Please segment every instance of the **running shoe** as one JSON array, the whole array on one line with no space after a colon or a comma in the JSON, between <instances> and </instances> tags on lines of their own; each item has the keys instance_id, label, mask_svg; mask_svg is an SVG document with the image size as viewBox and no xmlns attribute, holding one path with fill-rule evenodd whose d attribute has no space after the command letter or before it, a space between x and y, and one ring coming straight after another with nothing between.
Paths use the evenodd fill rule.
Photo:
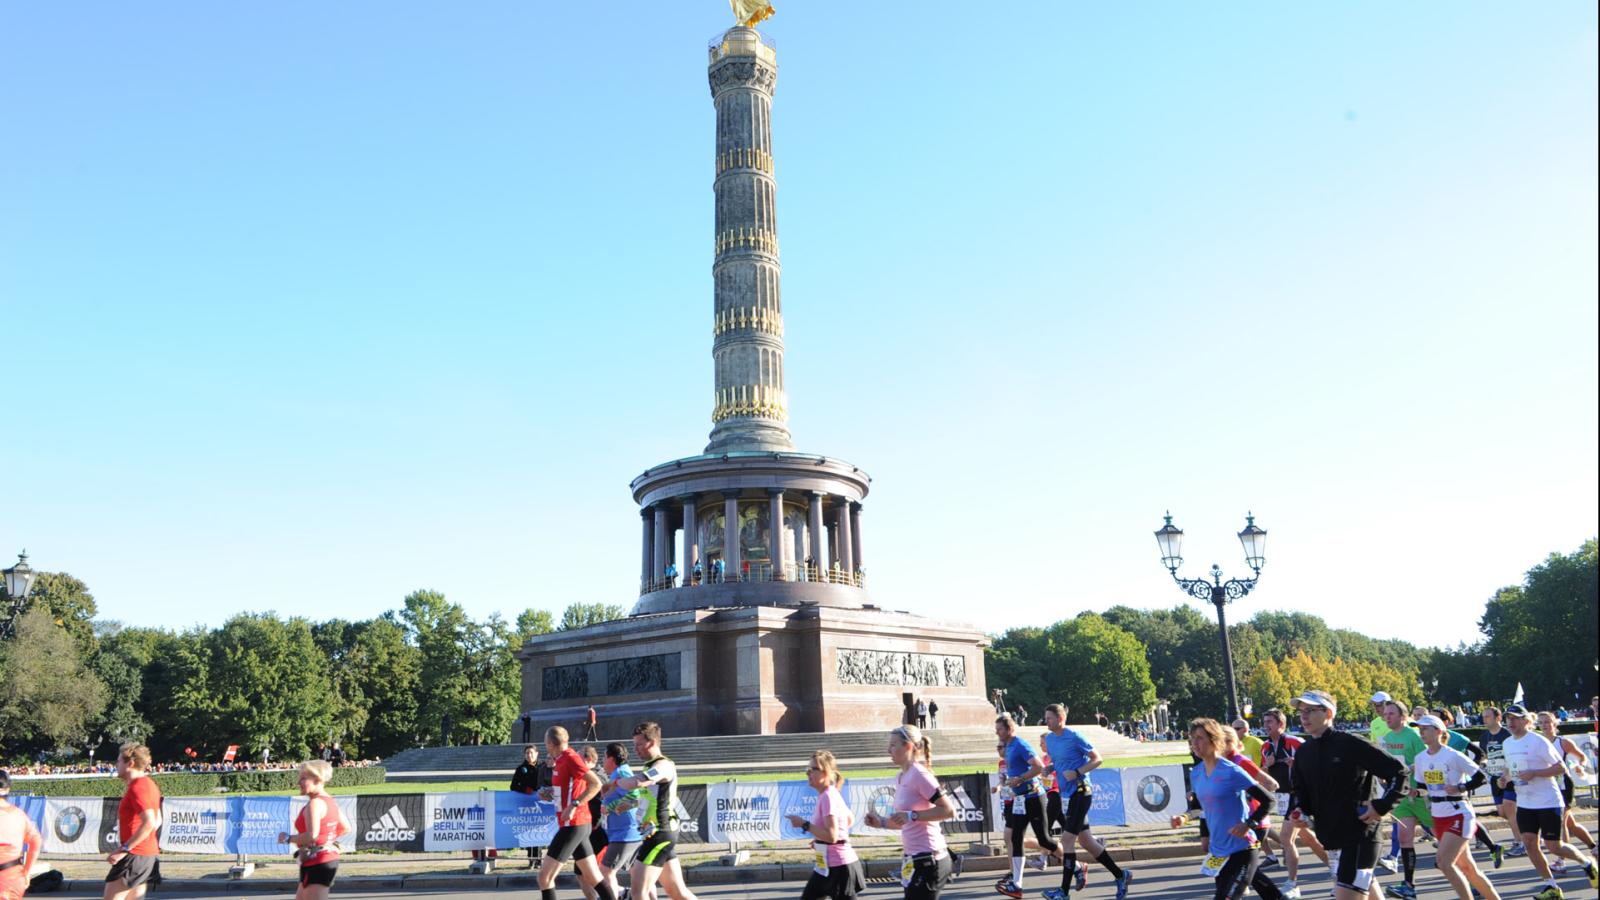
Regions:
<instances>
[{"instance_id":1,"label":"running shoe","mask_svg":"<svg viewBox=\"0 0 1600 900\"><path fill-rule=\"evenodd\" d=\"M1386 856L1378 859L1378 864L1385 869L1392 873L1397 871L1399 864L1399 859L1395 856Z\"/></svg>"},{"instance_id":2,"label":"running shoe","mask_svg":"<svg viewBox=\"0 0 1600 900\"><path fill-rule=\"evenodd\" d=\"M1042 891L1042 897L1046 900L1066 900L1068 895L1059 888L1050 888Z\"/></svg>"},{"instance_id":3,"label":"running shoe","mask_svg":"<svg viewBox=\"0 0 1600 900\"><path fill-rule=\"evenodd\" d=\"M1025 863L1026 868L1038 871L1044 871L1047 866L1047 857L1043 854L1039 854L1028 858Z\"/></svg>"},{"instance_id":4,"label":"running shoe","mask_svg":"<svg viewBox=\"0 0 1600 900\"><path fill-rule=\"evenodd\" d=\"M1392 886L1389 890L1390 894L1403 900L1415 900L1417 893L1415 888L1411 884L1402 883Z\"/></svg>"},{"instance_id":5,"label":"running shoe","mask_svg":"<svg viewBox=\"0 0 1600 900\"><path fill-rule=\"evenodd\" d=\"M1085 891L1089 874L1087 865L1080 864L1076 867L1075 878L1075 889L1081 893Z\"/></svg>"},{"instance_id":6,"label":"running shoe","mask_svg":"<svg viewBox=\"0 0 1600 900\"><path fill-rule=\"evenodd\" d=\"M1526 847L1520 842L1511 843L1506 855L1512 857L1526 856Z\"/></svg>"},{"instance_id":7,"label":"running shoe","mask_svg":"<svg viewBox=\"0 0 1600 900\"><path fill-rule=\"evenodd\" d=\"M952 854L952 875L959 878L962 874L964 866L964 858L962 854Z\"/></svg>"},{"instance_id":8,"label":"running shoe","mask_svg":"<svg viewBox=\"0 0 1600 900\"><path fill-rule=\"evenodd\" d=\"M1282 897L1286 900L1301 900L1301 892L1297 885L1291 883L1287 888L1282 891Z\"/></svg>"},{"instance_id":9,"label":"running shoe","mask_svg":"<svg viewBox=\"0 0 1600 900\"><path fill-rule=\"evenodd\" d=\"M1132 871L1124 870L1121 877L1117 879L1116 900L1126 900L1129 886L1133 877Z\"/></svg>"},{"instance_id":10,"label":"running shoe","mask_svg":"<svg viewBox=\"0 0 1600 900\"><path fill-rule=\"evenodd\" d=\"M1495 844L1490 851L1494 869L1500 869L1503 865L1506 854L1504 848L1497 844Z\"/></svg>"},{"instance_id":11,"label":"running shoe","mask_svg":"<svg viewBox=\"0 0 1600 900\"><path fill-rule=\"evenodd\" d=\"M1566 874L1567 865L1564 859L1557 858L1550 862L1550 868L1553 875L1560 876Z\"/></svg>"},{"instance_id":12,"label":"running shoe","mask_svg":"<svg viewBox=\"0 0 1600 900\"><path fill-rule=\"evenodd\" d=\"M1560 887L1553 885L1547 885L1534 896L1534 900L1564 900L1564 893Z\"/></svg>"},{"instance_id":13,"label":"running shoe","mask_svg":"<svg viewBox=\"0 0 1600 900\"><path fill-rule=\"evenodd\" d=\"M1600 889L1600 871L1595 862L1592 861L1585 866L1585 873L1592 889Z\"/></svg>"},{"instance_id":14,"label":"running shoe","mask_svg":"<svg viewBox=\"0 0 1600 900\"><path fill-rule=\"evenodd\" d=\"M1021 888L1010 877L1006 877L999 880L995 885L995 891L1009 897L1013 900L1021 900L1023 893Z\"/></svg>"},{"instance_id":15,"label":"running shoe","mask_svg":"<svg viewBox=\"0 0 1600 900\"><path fill-rule=\"evenodd\" d=\"M1279 858L1270 853L1265 853L1261 859L1260 868L1265 868L1278 865L1280 864Z\"/></svg>"}]
</instances>

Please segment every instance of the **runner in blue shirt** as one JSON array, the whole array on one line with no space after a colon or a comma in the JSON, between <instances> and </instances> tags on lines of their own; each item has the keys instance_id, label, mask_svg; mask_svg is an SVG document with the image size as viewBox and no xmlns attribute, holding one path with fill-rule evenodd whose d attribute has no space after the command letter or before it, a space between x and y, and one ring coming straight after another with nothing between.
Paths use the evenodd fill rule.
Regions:
<instances>
[{"instance_id":1,"label":"runner in blue shirt","mask_svg":"<svg viewBox=\"0 0 1600 900\"><path fill-rule=\"evenodd\" d=\"M1016 733L1016 723L1008 713L996 718L995 732L1004 748L1005 773L1004 786L1010 788L1012 795L1005 808L1005 822L1011 850L1011 874L1009 878L1002 878L995 886L996 891L1016 900L1021 900L1023 894L1021 885L1024 862L1023 842L1026 828L1031 827L1038 845L1052 856L1059 856L1061 849L1050 835L1045 825L1043 792L1039 777L1043 771L1043 765L1034 749Z\"/></svg>"},{"instance_id":2,"label":"runner in blue shirt","mask_svg":"<svg viewBox=\"0 0 1600 900\"><path fill-rule=\"evenodd\" d=\"M1057 787L1064 811L1051 810L1051 818L1060 818L1063 824L1063 875L1061 888L1045 890L1044 897L1048 900L1059 900L1066 897L1074 886L1082 892L1086 883L1087 868L1078 868L1075 845L1081 847L1116 879L1118 900L1125 900L1132 875L1119 867L1102 844L1090 831L1087 818L1092 802L1092 780L1090 772L1102 764L1101 756L1081 734L1065 727L1067 708L1065 704L1053 703L1045 707L1044 719L1047 730L1043 738L1046 752L1055 770Z\"/></svg>"},{"instance_id":3,"label":"runner in blue shirt","mask_svg":"<svg viewBox=\"0 0 1600 900\"><path fill-rule=\"evenodd\" d=\"M1205 817L1209 833L1208 855L1201 867L1202 874L1215 880L1214 900L1239 900L1247 887L1252 887L1264 900L1279 900L1282 894L1270 878L1259 872L1260 848L1255 840L1252 826L1260 826L1271 813L1276 800L1238 765L1220 755L1228 740L1228 729L1214 719L1200 718L1190 722L1190 749L1200 761L1190 773L1191 790ZM1173 817L1174 829L1188 823L1188 815ZM1258 804L1253 814L1248 810L1251 799Z\"/></svg>"},{"instance_id":4,"label":"runner in blue shirt","mask_svg":"<svg viewBox=\"0 0 1600 900\"><path fill-rule=\"evenodd\" d=\"M617 881L617 872L627 872L636 858L643 841L641 826L643 815L642 805L648 801L648 793L642 789L626 790L617 785L620 780L634 776L626 762L628 750L622 743L611 743L606 748L603 763L607 779L602 791L601 805L605 815L604 827L608 842L601 860L601 871L604 879L611 887L614 896L621 897L621 888Z\"/></svg>"}]
</instances>

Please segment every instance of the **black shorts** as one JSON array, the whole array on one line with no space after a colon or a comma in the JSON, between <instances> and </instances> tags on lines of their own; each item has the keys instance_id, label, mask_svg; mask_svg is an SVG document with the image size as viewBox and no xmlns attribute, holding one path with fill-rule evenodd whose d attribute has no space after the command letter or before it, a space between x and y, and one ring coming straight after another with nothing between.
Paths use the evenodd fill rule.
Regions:
<instances>
[{"instance_id":1,"label":"black shorts","mask_svg":"<svg viewBox=\"0 0 1600 900\"><path fill-rule=\"evenodd\" d=\"M563 863L569 860L579 860L593 856L593 851L588 840L591 826L585 823L563 826L558 829L551 841L547 854Z\"/></svg>"},{"instance_id":2,"label":"black shorts","mask_svg":"<svg viewBox=\"0 0 1600 900\"><path fill-rule=\"evenodd\" d=\"M1561 793L1564 805L1567 809L1571 809L1574 805L1575 784L1569 775L1563 774Z\"/></svg>"},{"instance_id":3,"label":"black shorts","mask_svg":"<svg viewBox=\"0 0 1600 900\"><path fill-rule=\"evenodd\" d=\"M658 831L645 838L639 849L637 859L647 866L662 867L676 857L675 848L675 833L667 833Z\"/></svg>"},{"instance_id":4,"label":"black shorts","mask_svg":"<svg viewBox=\"0 0 1600 900\"><path fill-rule=\"evenodd\" d=\"M331 887L334 882L339 863L336 859L328 862L308 866L302 865L300 869L300 886L306 886L317 885Z\"/></svg>"},{"instance_id":5,"label":"black shorts","mask_svg":"<svg viewBox=\"0 0 1600 900\"><path fill-rule=\"evenodd\" d=\"M1528 808L1519 806L1516 813L1516 823L1519 834L1537 834L1546 841L1561 840L1564 815L1564 808Z\"/></svg>"},{"instance_id":6,"label":"black shorts","mask_svg":"<svg viewBox=\"0 0 1600 900\"><path fill-rule=\"evenodd\" d=\"M638 841L625 841L617 840L608 842L601 860L602 867L615 872L627 871L638 857L642 844Z\"/></svg>"},{"instance_id":7,"label":"black shorts","mask_svg":"<svg viewBox=\"0 0 1600 900\"><path fill-rule=\"evenodd\" d=\"M826 876L813 870L803 890L802 900L851 900L866 889L863 866L859 860L849 864L840 866L829 866Z\"/></svg>"},{"instance_id":8,"label":"black shorts","mask_svg":"<svg viewBox=\"0 0 1600 900\"><path fill-rule=\"evenodd\" d=\"M913 856L911 860L912 870L909 882L904 885L904 900L936 900L951 878L952 870L952 858L947 851L943 856L936 859L932 853L924 853Z\"/></svg>"},{"instance_id":9,"label":"black shorts","mask_svg":"<svg viewBox=\"0 0 1600 900\"><path fill-rule=\"evenodd\" d=\"M159 857L155 855L143 855L128 853L112 865L104 881L108 883L121 880L129 889L151 881Z\"/></svg>"},{"instance_id":10,"label":"black shorts","mask_svg":"<svg viewBox=\"0 0 1600 900\"><path fill-rule=\"evenodd\" d=\"M594 855L598 857L602 855L609 843L608 835L603 827L595 827L591 825L591 829L589 837L589 843Z\"/></svg>"},{"instance_id":11,"label":"black shorts","mask_svg":"<svg viewBox=\"0 0 1600 900\"><path fill-rule=\"evenodd\" d=\"M1375 841L1361 840L1346 847L1327 847L1333 869L1335 886L1365 893L1373 882L1373 870L1379 856L1379 844Z\"/></svg>"},{"instance_id":12,"label":"black shorts","mask_svg":"<svg viewBox=\"0 0 1600 900\"><path fill-rule=\"evenodd\" d=\"M1087 817L1092 806L1092 788L1080 779L1080 786L1066 800L1063 815L1063 829L1066 834L1077 835L1082 833L1088 828Z\"/></svg>"},{"instance_id":13,"label":"black shorts","mask_svg":"<svg viewBox=\"0 0 1600 900\"><path fill-rule=\"evenodd\" d=\"M1514 784L1505 788L1500 788L1497 784L1495 779L1491 778L1490 782L1492 798L1494 803L1497 807L1508 800L1514 803L1517 799Z\"/></svg>"}]
</instances>

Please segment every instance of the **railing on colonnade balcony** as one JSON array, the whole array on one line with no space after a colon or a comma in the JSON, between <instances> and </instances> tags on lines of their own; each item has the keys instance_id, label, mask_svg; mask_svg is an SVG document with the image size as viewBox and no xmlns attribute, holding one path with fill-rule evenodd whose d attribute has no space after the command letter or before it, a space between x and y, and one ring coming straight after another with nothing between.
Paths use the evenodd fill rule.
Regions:
<instances>
[{"instance_id":1,"label":"railing on colonnade balcony","mask_svg":"<svg viewBox=\"0 0 1600 900\"><path fill-rule=\"evenodd\" d=\"M776 581L824 583L860 587L865 587L865 577L861 569L849 574L839 567L827 569L808 564L784 564L782 579L774 578L775 568L769 561L746 563L739 574L725 572L720 576L713 570L702 569L700 573L690 572L686 579L675 576L663 576L641 584L640 595L682 587L695 587L726 582L765 583Z\"/></svg>"}]
</instances>

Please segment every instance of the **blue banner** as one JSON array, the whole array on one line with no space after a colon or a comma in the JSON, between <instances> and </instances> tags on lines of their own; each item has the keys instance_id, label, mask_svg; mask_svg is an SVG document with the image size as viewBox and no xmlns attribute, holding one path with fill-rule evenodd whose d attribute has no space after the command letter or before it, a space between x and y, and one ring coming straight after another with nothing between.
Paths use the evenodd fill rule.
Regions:
<instances>
[{"instance_id":1,"label":"blue banner","mask_svg":"<svg viewBox=\"0 0 1600 900\"><path fill-rule=\"evenodd\" d=\"M556 810L553 804L542 801L538 796L498 790L494 795L494 807L492 827L493 839L492 846L499 848L513 848L547 846L557 830Z\"/></svg>"},{"instance_id":2,"label":"blue banner","mask_svg":"<svg viewBox=\"0 0 1600 900\"><path fill-rule=\"evenodd\" d=\"M18 807L25 813L36 828L42 831L44 827L45 805L45 798L41 796L27 795L13 795L8 798L10 803Z\"/></svg>"},{"instance_id":3,"label":"blue banner","mask_svg":"<svg viewBox=\"0 0 1600 900\"><path fill-rule=\"evenodd\" d=\"M286 848L276 840L279 833L291 831L290 797L230 797L229 827L225 843L227 852L260 855L285 854Z\"/></svg>"},{"instance_id":4,"label":"blue banner","mask_svg":"<svg viewBox=\"0 0 1600 900\"><path fill-rule=\"evenodd\" d=\"M1092 783L1092 804L1087 817L1088 824L1095 826L1123 826L1126 822L1126 816L1122 781L1121 777L1096 777Z\"/></svg>"}]
</instances>

